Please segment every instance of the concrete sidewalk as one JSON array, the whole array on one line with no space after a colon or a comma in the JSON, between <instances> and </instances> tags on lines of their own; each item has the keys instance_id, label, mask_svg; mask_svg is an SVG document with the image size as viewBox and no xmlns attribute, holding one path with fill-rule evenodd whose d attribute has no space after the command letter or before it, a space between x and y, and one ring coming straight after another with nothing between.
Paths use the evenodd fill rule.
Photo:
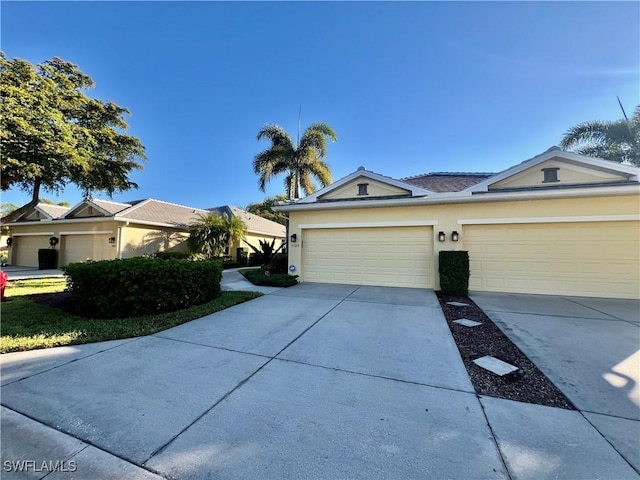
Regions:
<instances>
[{"instance_id":1,"label":"concrete sidewalk","mask_svg":"<svg viewBox=\"0 0 640 480\"><path fill-rule=\"evenodd\" d=\"M37 278L64 277L64 273L59 269L54 269L40 270L36 267L7 266L3 266L1 270L8 274L10 280L21 280Z\"/></svg>"},{"instance_id":2,"label":"concrete sidewalk","mask_svg":"<svg viewBox=\"0 0 640 480\"><path fill-rule=\"evenodd\" d=\"M148 337L58 349L1 355L3 463L21 460L74 462L75 474L58 472L46 478L177 478L182 479L239 478L479 478L516 479L563 478L638 479L639 475L581 412L476 396L434 293L430 290L307 284L273 291L268 295ZM4 470L2 478L42 478L47 472L19 472ZM240 279L225 273L227 286Z\"/></svg>"}]
</instances>

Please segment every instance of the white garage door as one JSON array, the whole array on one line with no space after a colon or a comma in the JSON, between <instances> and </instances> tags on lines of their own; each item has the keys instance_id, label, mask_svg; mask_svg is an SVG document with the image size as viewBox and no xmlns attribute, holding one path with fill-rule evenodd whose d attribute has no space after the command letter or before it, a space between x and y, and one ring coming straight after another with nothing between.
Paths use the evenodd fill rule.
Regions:
<instances>
[{"instance_id":1,"label":"white garage door","mask_svg":"<svg viewBox=\"0 0 640 480\"><path fill-rule=\"evenodd\" d=\"M431 288L433 284L433 235L431 227L381 227L377 228L345 228L304 230L302 235L303 281L314 282Z\"/></svg>"},{"instance_id":2,"label":"white garage door","mask_svg":"<svg viewBox=\"0 0 640 480\"><path fill-rule=\"evenodd\" d=\"M470 252L470 290L528 293L553 294L623 298L638 298L640 287L640 222L589 222L545 224L487 225L464 226L464 247Z\"/></svg>"},{"instance_id":3,"label":"white garage door","mask_svg":"<svg viewBox=\"0 0 640 480\"><path fill-rule=\"evenodd\" d=\"M80 234L78 235L66 235L64 239L64 257L63 262L66 264L85 261L89 259L96 261L115 258L115 245L109 244L108 239L110 235L106 234Z\"/></svg>"},{"instance_id":4,"label":"white garage door","mask_svg":"<svg viewBox=\"0 0 640 480\"><path fill-rule=\"evenodd\" d=\"M15 236L12 248L15 248L14 258L12 258L12 264L20 266L25 266L38 267L38 249L49 249L49 239L51 235L37 235L33 236Z\"/></svg>"}]
</instances>

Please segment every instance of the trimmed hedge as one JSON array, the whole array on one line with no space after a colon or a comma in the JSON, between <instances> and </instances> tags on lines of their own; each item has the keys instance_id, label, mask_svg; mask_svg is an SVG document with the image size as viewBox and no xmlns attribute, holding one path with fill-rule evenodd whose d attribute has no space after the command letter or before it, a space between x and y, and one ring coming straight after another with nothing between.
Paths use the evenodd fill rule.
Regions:
<instances>
[{"instance_id":1,"label":"trimmed hedge","mask_svg":"<svg viewBox=\"0 0 640 480\"><path fill-rule=\"evenodd\" d=\"M207 302L220 295L222 268L219 261L202 261L194 262L174 259L164 260L151 258L137 257L128 259L69 264L62 268L68 277L67 289L71 294L80 314L90 318L120 318L170 312Z\"/></svg>"},{"instance_id":2,"label":"trimmed hedge","mask_svg":"<svg viewBox=\"0 0 640 480\"><path fill-rule=\"evenodd\" d=\"M440 287L442 292L446 294L457 295L468 295L468 290L470 273L469 262L469 255L467 251L439 251L439 265Z\"/></svg>"}]
</instances>

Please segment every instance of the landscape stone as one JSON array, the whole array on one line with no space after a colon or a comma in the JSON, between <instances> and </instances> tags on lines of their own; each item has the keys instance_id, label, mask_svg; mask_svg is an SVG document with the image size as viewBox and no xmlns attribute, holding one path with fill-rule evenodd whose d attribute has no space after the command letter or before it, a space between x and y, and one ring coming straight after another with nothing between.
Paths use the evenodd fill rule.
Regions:
<instances>
[{"instance_id":1,"label":"landscape stone","mask_svg":"<svg viewBox=\"0 0 640 480\"><path fill-rule=\"evenodd\" d=\"M518 368L510 364L491 356L488 355L483 357L473 360L473 362L481 367L486 369L498 375L503 376L510 373L514 372L518 370Z\"/></svg>"}]
</instances>

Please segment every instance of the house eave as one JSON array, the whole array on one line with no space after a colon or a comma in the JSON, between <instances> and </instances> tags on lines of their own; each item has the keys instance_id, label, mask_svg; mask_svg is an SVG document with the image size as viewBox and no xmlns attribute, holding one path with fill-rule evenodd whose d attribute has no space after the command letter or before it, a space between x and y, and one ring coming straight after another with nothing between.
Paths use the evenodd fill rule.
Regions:
<instances>
[{"instance_id":1,"label":"house eave","mask_svg":"<svg viewBox=\"0 0 640 480\"><path fill-rule=\"evenodd\" d=\"M376 200L365 202L347 202L300 204L277 205L272 208L280 212L291 212L321 210L354 209L361 208L390 207L399 207L408 206L486 202L499 202L523 200L551 199L558 198L575 198L613 196L636 195L640 194L640 183L626 186L560 189L556 190L509 192L492 191L484 192L480 195L472 195L469 191L462 195L457 192L453 194L440 194L429 197L417 197L387 200Z\"/></svg>"}]
</instances>

